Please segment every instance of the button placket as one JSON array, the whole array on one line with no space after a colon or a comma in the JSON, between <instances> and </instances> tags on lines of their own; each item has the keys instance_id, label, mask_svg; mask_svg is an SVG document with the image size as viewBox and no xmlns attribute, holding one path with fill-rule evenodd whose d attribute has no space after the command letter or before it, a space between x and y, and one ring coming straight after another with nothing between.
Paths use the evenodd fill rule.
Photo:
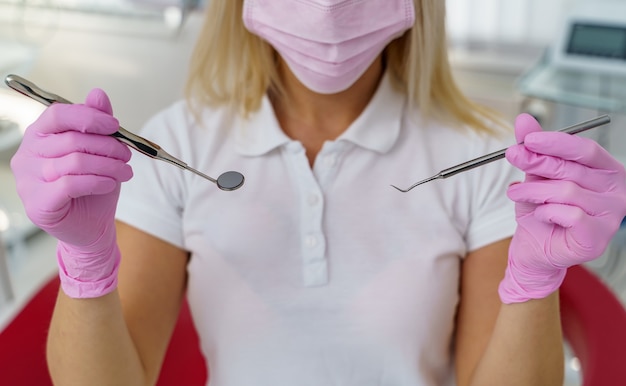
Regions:
<instances>
[{"instance_id":1,"label":"button placket","mask_svg":"<svg viewBox=\"0 0 626 386\"><path fill-rule=\"evenodd\" d=\"M337 174L340 158L345 151L346 143L342 141L336 141L334 142L326 142L318 154L317 159L314 165L314 173L319 182L320 186L324 187L331 182L333 177Z\"/></svg>"},{"instance_id":2,"label":"button placket","mask_svg":"<svg viewBox=\"0 0 626 386\"><path fill-rule=\"evenodd\" d=\"M307 202L310 207L312 207L318 204L320 200L320 197L318 193L316 192L310 192L307 198Z\"/></svg>"},{"instance_id":3,"label":"button placket","mask_svg":"<svg viewBox=\"0 0 626 386\"><path fill-rule=\"evenodd\" d=\"M320 286L328 283L328 263L325 255L326 249L325 237L322 228L323 211L324 207L322 191L310 167L303 147L298 143L293 143L286 145L284 153L296 179L300 198L300 227L302 270L303 286Z\"/></svg>"},{"instance_id":4,"label":"button placket","mask_svg":"<svg viewBox=\"0 0 626 386\"><path fill-rule=\"evenodd\" d=\"M326 167L333 167L336 165L337 159L336 161L336 157L334 154L331 154L324 156L323 161Z\"/></svg>"}]
</instances>

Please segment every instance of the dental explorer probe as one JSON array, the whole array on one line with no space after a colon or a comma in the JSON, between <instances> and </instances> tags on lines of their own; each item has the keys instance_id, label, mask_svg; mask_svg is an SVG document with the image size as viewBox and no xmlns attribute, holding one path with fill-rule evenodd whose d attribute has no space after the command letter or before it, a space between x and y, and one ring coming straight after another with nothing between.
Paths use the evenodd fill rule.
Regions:
<instances>
[{"instance_id":1,"label":"dental explorer probe","mask_svg":"<svg viewBox=\"0 0 626 386\"><path fill-rule=\"evenodd\" d=\"M217 180L189 166L184 162L170 155L157 144L126 130L120 126L117 132L110 135L132 148L149 157L167 162L180 168L194 173L216 184L221 190L230 191L240 188L244 182L244 177L241 173L234 171L229 171L221 174ZM57 95L44 91L33 83L19 76L11 74L5 77L5 82L9 87L26 96L47 106L56 103L73 104L70 101Z\"/></svg>"},{"instance_id":2,"label":"dental explorer probe","mask_svg":"<svg viewBox=\"0 0 626 386\"><path fill-rule=\"evenodd\" d=\"M454 166L443 170L436 174L428 178L418 182L406 189L401 189L394 185L390 185L401 192L405 193L418 186L436 179L444 179L455 175L487 164L505 157L506 148L505 148ZM604 115L564 128L558 131L570 134L575 134L609 123L611 120L608 115Z\"/></svg>"}]
</instances>

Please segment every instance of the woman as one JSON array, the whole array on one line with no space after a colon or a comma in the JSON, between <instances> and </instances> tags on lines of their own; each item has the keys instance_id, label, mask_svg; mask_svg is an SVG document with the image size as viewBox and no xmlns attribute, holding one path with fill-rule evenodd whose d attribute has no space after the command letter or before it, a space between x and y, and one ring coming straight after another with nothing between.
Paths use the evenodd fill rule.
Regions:
<instances>
[{"instance_id":1,"label":"woman","mask_svg":"<svg viewBox=\"0 0 626 386\"><path fill-rule=\"evenodd\" d=\"M189 98L171 106L146 124L144 135L207 174L236 169L246 175L246 185L235 192L224 192L199 177L141 156L133 158L134 177L129 165L130 150L109 136L119 127L105 93L92 90L84 105L52 106L28 130L12 164L27 212L35 223L59 239L58 257L62 285L49 334L48 355L51 373L57 384L154 384L183 298L187 294L209 368L211 385L469 385L562 385L563 357L557 291L567 267L599 256L626 213L625 169L590 139L543 131L531 117L523 114L516 120L515 139L509 137L493 115L465 99L453 84L446 56L443 1L433 0L307 1L213 0L193 58L189 80ZM403 195L389 186L427 177L442 169L514 143L525 142L509 148L506 162L492 164L444 181L431 182Z\"/></svg>"}]
</instances>

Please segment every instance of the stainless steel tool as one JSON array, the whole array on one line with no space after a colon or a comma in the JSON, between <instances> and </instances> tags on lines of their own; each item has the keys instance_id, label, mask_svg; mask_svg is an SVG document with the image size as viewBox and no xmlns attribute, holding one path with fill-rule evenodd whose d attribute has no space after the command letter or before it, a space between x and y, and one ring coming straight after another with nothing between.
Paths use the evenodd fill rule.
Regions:
<instances>
[{"instance_id":1,"label":"stainless steel tool","mask_svg":"<svg viewBox=\"0 0 626 386\"><path fill-rule=\"evenodd\" d=\"M244 177L241 173L234 171L230 171L223 173L216 179L209 176L189 166L184 162L169 154L157 144L130 132L120 126L117 132L111 135L120 141L143 154L155 159L161 160L167 162L180 168L194 173L214 183L221 189L227 191L235 190L241 187L244 182ZM11 74L5 77L5 82L10 88L47 106L56 103L72 104L72 102L55 94L50 93L40 88L33 83L19 76Z\"/></svg>"},{"instance_id":2,"label":"stainless steel tool","mask_svg":"<svg viewBox=\"0 0 626 386\"><path fill-rule=\"evenodd\" d=\"M394 185L391 186L402 192L408 192L415 187L436 179L444 179L455 175L487 164L505 157L506 148L505 148L457 165L443 170L432 176L416 183L406 189L401 189ZM574 135L575 134L606 124L610 122L610 117L607 115L603 115L598 117L564 128L559 131Z\"/></svg>"}]
</instances>

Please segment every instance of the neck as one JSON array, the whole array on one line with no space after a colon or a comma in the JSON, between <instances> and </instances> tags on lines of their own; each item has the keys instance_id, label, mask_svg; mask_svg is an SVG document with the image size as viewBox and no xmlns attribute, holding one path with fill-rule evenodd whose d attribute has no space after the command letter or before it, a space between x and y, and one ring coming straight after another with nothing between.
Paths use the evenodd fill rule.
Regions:
<instances>
[{"instance_id":1,"label":"neck","mask_svg":"<svg viewBox=\"0 0 626 386\"><path fill-rule=\"evenodd\" d=\"M324 131L333 130L338 136L360 115L374 95L383 72L382 60L380 56L353 85L344 91L334 94L320 94L310 90L299 81L282 60L278 63L280 76L284 86L284 95L280 98L273 98L273 104L279 119L295 120L316 131ZM282 127L289 134L290 127Z\"/></svg>"},{"instance_id":2,"label":"neck","mask_svg":"<svg viewBox=\"0 0 626 386\"><path fill-rule=\"evenodd\" d=\"M353 85L346 90L335 94L321 94L313 92L301 83L282 60L279 63L279 73L284 86L284 94L279 97L272 97L272 103L278 120L284 132L291 138L302 142L312 163L317 153L325 141L333 140L343 133L350 125L363 111L375 93L383 73L382 57L379 57Z\"/></svg>"}]
</instances>

